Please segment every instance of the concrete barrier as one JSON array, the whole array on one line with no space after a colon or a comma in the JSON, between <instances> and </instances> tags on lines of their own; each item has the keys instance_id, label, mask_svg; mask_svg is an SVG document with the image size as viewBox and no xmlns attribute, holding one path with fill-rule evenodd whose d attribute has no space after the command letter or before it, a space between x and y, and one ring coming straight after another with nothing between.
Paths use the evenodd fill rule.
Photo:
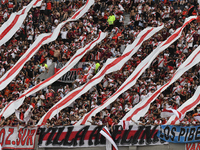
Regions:
<instances>
[{"instance_id":1,"label":"concrete barrier","mask_svg":"<svg viewBox=\"0 0 200 150\"><path fill-rule=\"evenodd\" d=\"M178 144L170 143L167 145L159 145L151 146L153 145L149 146L138 146L122 147L118 147L119 150L185 150L185 144ZM69 150L71 149L74 150L81 150L79 149L84 150L106 150L106 148L104 147L84 147L80 148L64 148ZM58 150L63 148L61 147L59 148L44 148L34 149L37 150Z\"/></svg>"},{"instance_id":2,"label":"concrete barrier","mask_svg":"<svg viewBox=\"0 0 200 150\"><path fill-rule=\"evenodd\" d=\"M185 144L180 144L170 143L168 144L162 145L140 146L123 146L125 147L121 146L117 148L120 150L185 150ZM61 148L63 147L57 148L38 148L38 141L39 135L37 135L36 138L35 142L35 146L34 150L57 150L64 149L71 150L69 149L76 150L106 150L106 147L90 147L68 148Z\"/></svg>"}]
</instances>

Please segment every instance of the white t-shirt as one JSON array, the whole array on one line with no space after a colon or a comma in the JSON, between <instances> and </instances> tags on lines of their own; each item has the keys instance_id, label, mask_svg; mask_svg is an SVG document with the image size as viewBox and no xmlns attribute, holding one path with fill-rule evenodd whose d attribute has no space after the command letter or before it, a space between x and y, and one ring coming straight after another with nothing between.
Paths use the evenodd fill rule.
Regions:
<instances>
[{"instance_id":1,"label":"white t-shirt","mask_svg":"<svg viewBox=\"0 0 200 150\"><path fill-rule=\"evenodd\" d=\"M5 69L3 68L1 68L0 71L0 76L1 76L5 73Z\"/></svg>"},{"instance_id":2,"label":"white t-shirt","mask_svg":"<svg viewBox=\"0 0 200 150\"><path fill-rule=\"evenodd\" d=\"M67 35L68 31L61 31L61 38L63 39L67 39Z\"/></svg>"},{"instance_id":3,"label":"white t-shirt","mask_svg":"<svg viewBox=\"0 0 200 150\"><path fill-rule=\"evenodd\" d=\"M40 10L45 10L46 8L46 3L43 2L41 6Z\"/></svg>"}]
</instances>

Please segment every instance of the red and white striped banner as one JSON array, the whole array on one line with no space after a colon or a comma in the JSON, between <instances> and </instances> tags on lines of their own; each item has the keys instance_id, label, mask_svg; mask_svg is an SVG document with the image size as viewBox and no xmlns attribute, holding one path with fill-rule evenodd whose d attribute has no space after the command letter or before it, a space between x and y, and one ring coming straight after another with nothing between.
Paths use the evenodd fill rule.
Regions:
<instances>
[{"instance_id":1,"label":"red and white striped banner","mask_svg":"<svg viewBox=\"0 0 200 150\"><path fill-rule=\"evenodd\" d=\"M189 111L193 110L199 103L200 105L200 87L199 85L193 96L180 106L177 110L178 111L183 114L185 114ZM174 115L170 117L166 124L168 125L172 124L171 125L179 124L180 123L179 118L175 115ZM198 57L200 57L199 55Z\"/></svg>"},{"instance_id":2,"label":"red and white striped banner","mask_svg":"<svg viewBox=\"0 0 200 150\"><path fill-rule=\"evenodd\" d=\"M145 99L139 103L126 114L122 119L123 120L129 120L133 119L135 121L139 119L141 117L145 115L149 108L151 103L158 97L156 96L158 96L173 83L183 75L184 73L185 72L191 68L195 65L200 62L200 58L199 60L200 54L200 46L193 51L193 52L184 62L177 70L174 74L172 78L164 85L161 87L156 91L149 97L146 99ZM179 111L183 114L185 114L181 112L182 111Z\"/></svg>"},{"instance_id":3,"label":"red and white striped banner","mask_svg":"<svg viewBox=\"0 0 200 150\"><path fill-rule=\"evenodd\" d=\"M45 124L47 119L50 119L56 115L57 111L57 109L60 111L68 106L73 102L79 97L83 94L87 92L90 88L99 83L103 79L105 75L110 73L114 71L120 70L121 68L125 63L128 60L135 54L143 42L152 36L163 28L165 26L159 26L161 27L152 28L154 27L149 27L145 29L142 31L141 32L132 44L128 46L127 47L124 52L126 54L124 54L120 57L112 59L108 59L105 64L102 68L90 81L83 85L70 92L62 99L58 102L51 108L48 111L40 120L38 123L38 125L40 125Z\"/></svg>"},{"instance_id":4,"label":"red and white striped banner","mask_svg":"<svg viewBox=\"0 0 200 150\"><path fill-rule=\"evenodd\" d=\"M6 43L6 42L12 38L12 37L17 31L21 26L23 23L29 11L32 7L39 7L41 5L42 1L43 0L32 0L29 4L19 11L11 14L11 15L7 21L0 27L0 46L1 46Z\"/></svg>"},{"instance_id":5,"label":"red and white striped banner","mask_svg":"<svg viewBox=\"0 0 200 150\"><path fill-rule=\"evenodd\" d=\"M6 106L3 109L0 114L0 116L4 116L6 118L13 114L14 112L14 110L19 108L22 105L25 98L25 97L29 96L46 87L51 84L57 80L61 77L72 68L73 68L75 64L77 64L82 57L89 51L94 48L94 46L103 40L107 35L107 33L100 32L98 37L94 40L85 46L85 47L78 50L76 52L70 60L58 71L52 76L40 83L31 88L26 91L16 100L11 102Z\"/></svg>"},{"instance_id":6,"label":"red and white striped banner","mask_svg":"<svg viewBox=\"0 0 200 150\"><path fill-rule=\"evenodd\" d=\"M106 138L106 150L118 150L117 146L114 141L113 138L112 138L110 133L107 127L105 126L106 127L102 128L103 129L99 132ZM108 148L110 146L107 146L107 145L111 144L113 145L113 149L112 147Z\"/></svg>"},{"instance_id":7,"label":"red and white striped banner","mask_svg":"<svg viewBox=\"0 0 200 150\"><path fill-rule=\"evenodd\" d=\"M18 74L23 67L26 62L39 50L41 46L51 42L57 39L58 36L62 27L68 22L77 20L85 14L94 3L94 0L87 0L86 4L79 9L73 16L65 21L64 21L57 26L53 32L54 33L48 33L40 34L37 38L36 40L25 53L17 62L14 66L3 75L0 80L0 90L3 90Z\"/></svg>"},{"instance_id":8,"label":"red and white striped banner","mask_svg":"<svg viewBox=\"0 0 200 150\"><path fill-rule=\"evenodd\" d=\"M126 91L134 85L139 77L140 77L145 70L145 69L149 67L152 62L157 56L157 55L168 47L181 36L182 31L187 24L198 17L193 17L186 18L185 22L182 27L178 28L175 32L175 33L171 35L168 39L164 41L151 53L137 66L133 72L125 81L113 95L98 107L94 108L89 112L83 116L81 120L77 123L77 125L84 124L90 124L90 123L86 121L89 120L91 121L91 116L93 116L108 106L117 99L117 97ZM125 119L124 119L122 120L127 120ZM131 121L129 120L128 120L126 121Z\"/></svg>"}]
</instances>

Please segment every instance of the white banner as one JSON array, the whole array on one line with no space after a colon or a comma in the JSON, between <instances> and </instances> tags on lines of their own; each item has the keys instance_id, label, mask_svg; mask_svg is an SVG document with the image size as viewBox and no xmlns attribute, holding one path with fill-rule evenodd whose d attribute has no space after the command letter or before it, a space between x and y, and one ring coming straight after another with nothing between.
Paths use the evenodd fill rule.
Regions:
<instances>
[{"instance_id":1,"label":"white banner","mask_svg":"<svg viewBox=\"0 0 200 150\"><path fill-rule=\"evenodd\" d=\"M9 18L0 28L0 46L1 46L13 37L13 36L21 26L23 24L24 20L26 17L29 11L32 7L39 7L41 5L42 1L43 0L32 0L29 4L19 11L17 12L13 12Z\"/></svg>"},{"instance_id":2,"label":"white banner","mask_svg":"<svg viewBox=\"0 0 200 150\"><path fill-rule=\"evenodd\" d=\"M25 128L21 126L20 125L19 129L16 127L4 126L6 127L0 128L0 145L1 145L3 149L34 149L36 135L37 131L37 127L33 128Z\"/></svg>"}]
</instances>

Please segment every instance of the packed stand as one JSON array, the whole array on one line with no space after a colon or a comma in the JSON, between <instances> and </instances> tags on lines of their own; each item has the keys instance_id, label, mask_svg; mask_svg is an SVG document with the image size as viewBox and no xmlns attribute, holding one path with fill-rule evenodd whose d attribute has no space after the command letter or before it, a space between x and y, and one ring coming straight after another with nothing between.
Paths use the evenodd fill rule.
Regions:
<instances>
[{"instance_id":1,"label":"packed stand","mask_svg":"<svg viewBox=\"0 0 200 150\"><path fill-rule=\"evenodd\" d=\"M61 62L66 63L75 53L79 48L83 47L98 36L99 31L108 32L108 36L91 51L82 58L81 62L85 62L80 73L75 81L71 85L61 86L56 92L51 85L40 91L26 98L24 104L19 108L20 114L20 118L23 119L24 112L28 109L29 105L33 106L32 116L27 126L35 125L44 114L57 102L74 89L88 82L102 67L108 58L113 58L120 57L126 47L132 43L140 31L148 26L156 27L165 24L164 29L159 32L147 41L145 41L136 54L125 64L121 70L106 75L102 82L93 87L86 93L79 98L67 108L63 110L56 116L47 122L47 126L50 127L61 125L72 125L82 118L84 114L101 104L112 95L129 76L141 61L157 47L160 43L168 38L178 27L182 26L185 18L192 15L198 15L200 6L194 1L187 3L183 1L166 1L157 3L151 0L145 1L131 1L125 0L111 1L97 0L87 14L82 17L79 21L68 23L63 27L57 40L41 47L38 53L29 61L26 64L15 79L1 92L0 105L1 109L11 101L15 100L26 90L41 82L38 76L44 72L48 72L48 67L54 62ZM91 125L105 125L112 126L118 124L119 120L132 108L139 102L148 97L156 90L168 81L176 70L193 51L199 44L200 30L198 21L192 21L184 30L180 39L173 43L170 47L160 54L147 70L142 75L134 86L123 94L119 96L116 101L99 113L92 117ZM49 1L43 1L41 8L32 9L22 26L11 40L1 47L0 77L11 68L35 40L39 34L52 32L58 24L71 16L79 8L85 4L85 0L53 2ZM165 124L169 116L162 117L161 113L166 111L166 107L170 107L176 109L191 97L199 84L199 64L188 71L178 80L160 95L151 106L147 114L134 124L141 125L156 125ZM200 122L194 117L199 115L200 111L200 105L192 111L188 113L180 125L196 125ZM20 9L29 3L29 1L23 1L23 4L13 2L13 9L7 9L10 1L1 6L2 17L7 12L10 14ZM26 124L18 121L14 114L5 120L2 117L1 126L6 125L17 126ZM124 23L124 13L130 14L130 21L126 26ZM9 18L1 17L1 24Z\"/></svg>"}]
</instances>

